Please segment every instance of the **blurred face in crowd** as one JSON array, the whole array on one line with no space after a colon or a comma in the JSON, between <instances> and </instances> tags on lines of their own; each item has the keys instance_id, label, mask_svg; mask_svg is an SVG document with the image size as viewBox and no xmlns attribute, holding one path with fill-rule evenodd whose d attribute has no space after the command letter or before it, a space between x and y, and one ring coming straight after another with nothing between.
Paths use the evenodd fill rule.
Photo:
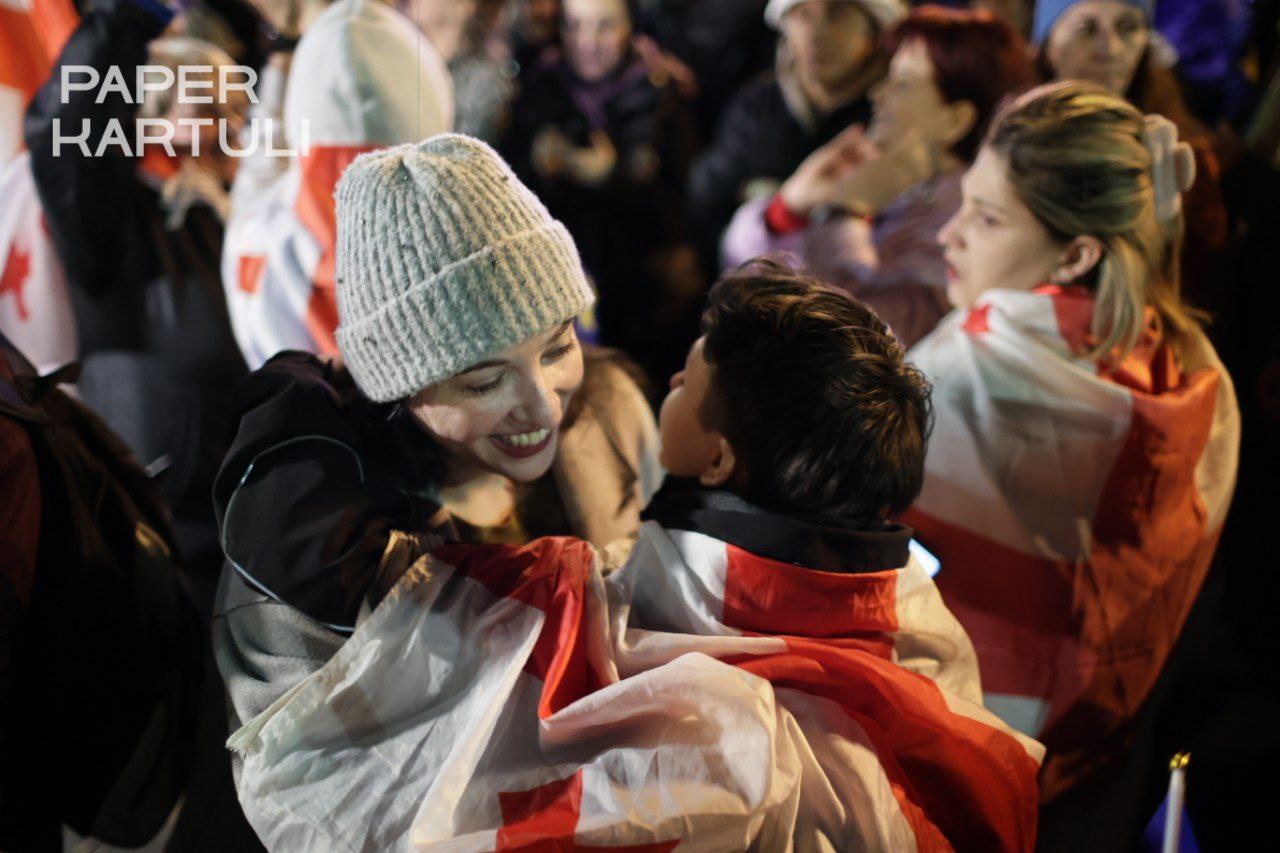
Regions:
<instances>
[{"instance_id":1,"label":"blurred face in crowd","mask_svg":"<svg viewBox=\"0 0 1280 853\"><path fill-rule=\"evenodd\" d=\"M873 51L876 32L872 21L857 2L850 0L808 0L791 8L782 20L782 30L801 77L829 88L836 88L850 81L861 69Z\"/></svg>"},{"instance_id":2,"label":"blurred face in crowd","mask_svg":"<svg viewBox=\"0 0 1280 853\"><path fill-rule=\"evenodd\" d=\"M564 0L563 9L562 42L567 60L576 74L586 81L599 80L615 69L625 57L631 36L631 25L624 0Z\"/></svg>"},{"instance_id":3,"label":"blurred face in crowd","mask_svg":"<svg viewBox=\"0 0 1280 853\"><path fill-rule=\"evenodd\" d=\"M1058 79L1076 79L1096 83L1116 95L1123 97L1130 87L1140 61L1148 46L1150 34L1143 12L1133 6L1114 0L1087 0L1076 4L1062 14L1050 33L1045 46L1045 55Z\"/></svg>"},{"instance_id":4,"label":"blurred face in crowd","mask_svg":"<svg viewBox=\"0 0 1280 853\"><path fill-rule=\"evenodd\" d=\"M402 0L401 8L440 53L446 63L457 54L464 44L468 26L476 11L476 0Z\"/></svg>"},{"instance_id":5,"label":"blurred face in crowd","mask_svg":"<svg viewBox=\"0 0 1280 853\"><path fill-rule=\"evenodd\" d=\"M572 396L582 384L584 369L582 353L570 322L555 329L507 348L467 370L420 391L409 400L409 409L419 426L444 448L448 462L448 478L456 484L486 473L496 473L518 482L533 482L548 471L556 454L560 427Z\"/></svg>"},{"instance_id":6,"label":"blurred face in crowd","mask_svg":"<svg viewBox=\"0 0 1280 853\"><path fill-rule=\"evenodd\" d=\"M524 37L531 41L547 41L554 37L560 12L560 0L524 0L520 3L518 24Z\"/></svg>"},{"instance_id":7,"label":"blurred face in crowd","mask_svg":"<svg viewBox=\"0 0 1280 853\"><path fill-rule=\"evenodd\" d=\"M942 153L970 130L974 119L974 107L966 101L948 103L936 84L935 70L924 41L918 37L904 41L892 57L886 77L872 88L873 116L868 135L882 150L914 130L931 150Z\"/></svg>"},{"instance_id":8,"label":"blurred face in crowd","mask_svg":"<svg viewBox=\"0 0 1280 853\"><path fill-rule=\"evenodd\" d=\"M939 232L938 240L943 247L947 268L947 296L952 305L961 308L971 307L985 291L997 288L1029 290L1050 280L1058 268L1064 249L1018 197L1007 173L1007 164L1002 156L984 147L962 180L962 206Z\"/></svg>"},{"instance_id":9,"label":"blurred face in crowd","mask_svg":"<svg viewBox=\"0 0 1280 853\"><path fill-rule=\"evenodd\" d=\"M720 433L703 426L699 414L712 386L714 369L703 356L704 338L699 338L690 348L683 369L672 376L668 393L662 404L659 414L659 427L661 443L660 462L670 475L678 477L695 477L702 478L723 465L723 457L727 444Z\"/></svg>"}]
</instances>

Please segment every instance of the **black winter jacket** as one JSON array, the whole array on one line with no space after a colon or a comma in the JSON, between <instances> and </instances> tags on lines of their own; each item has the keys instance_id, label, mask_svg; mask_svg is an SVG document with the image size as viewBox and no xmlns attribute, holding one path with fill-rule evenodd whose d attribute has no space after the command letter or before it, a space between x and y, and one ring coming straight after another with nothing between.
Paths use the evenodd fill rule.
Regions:
<instances>
[{"instance_id":1,"label":"black winter jacket","mask_svg":"<svg viewBox=\"0 0 1280 853\"><path fill-rule=\"evenodd\" d=\"M81 21L63 49L51 77L37 93L26 115L25 141L31 152L32 170L49 229L67 273L84 368L79 385L81 395L126 442L144 464L165 471L159 482L174 507L175 525L181 546L195 565L218 561L208 500L214 472L226 448L223 419L231 388L246 372L230 328L219 271L223 229L215 213L205 206L192 207L178 230L166 231L158 189L139 178L139 161L112 144L99 156L84 156L78 146L64 143L54 157L55 121L62 138L79 135L84 121L90 123L88 146L92 154L114 118L132 145L137 107L115 91L96 104L98 90L61 92L61 66L90 65L104 78L113 65L132 83L137 66L147 61L149 42L161 33L166 23L155 13L129 0L99 0Z\"/></svg>"},{"instance_id":2,"label":"black winter jacket","mask_svg":"<svg viewBox=\"0 0 1280 853\"><path fill-rule=\"evenodd\" d=\"M814 127L807 127L793 114L787 103L775 72L769 71L745 84L722 113L718 131L707 148L691 166L688 185L688 215L696 238L709 263L715 265L719 238L742 199L741 193L746 184L759 177L781 181L790 175L808 155L852 124L869 122L871 109L869 99L863 97L820 119Z\"/></svg>"}]
</instances>

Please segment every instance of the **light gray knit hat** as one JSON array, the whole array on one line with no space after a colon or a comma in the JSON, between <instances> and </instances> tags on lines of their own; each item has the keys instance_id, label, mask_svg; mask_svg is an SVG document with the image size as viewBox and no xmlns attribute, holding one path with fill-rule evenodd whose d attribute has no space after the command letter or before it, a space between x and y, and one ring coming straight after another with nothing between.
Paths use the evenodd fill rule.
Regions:
<instances>
[{"instance_id":1,"label":"light gray knit hat","mask_svg":"<svg viewBox=\"0 0 1280 853\"><path fill-rule=\"evenodd\" d=\"M420 142L373 151L357 157L341 176L335 192L337 216L336 293L340 324L336 332L337 345L361 393L377 403L401 399L489 357L497 351L550 330L584 311L594 300L571 236L492 148L475 138L443 133Z\"/></svg>"}]
</instances>

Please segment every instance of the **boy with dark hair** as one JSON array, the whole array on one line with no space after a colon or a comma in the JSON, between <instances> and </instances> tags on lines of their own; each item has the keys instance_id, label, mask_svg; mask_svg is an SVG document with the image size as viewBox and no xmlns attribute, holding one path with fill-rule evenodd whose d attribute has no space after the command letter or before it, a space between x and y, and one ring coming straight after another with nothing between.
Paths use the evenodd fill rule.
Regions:
<instances>
[{"instance_id":1,"label":"boy with dark hair","mask_svg":"<svg viewBox=\"0 0 1280 853\"><path fill-rule=\"evenodd\" d=\"M724 278L711 292L702 329L661 410L663 460L673 477L654 499L626 562L606 579L601 555L575 539L540 539L524 547L444 545L411 566L327 665L231 738L244 757L240 801L270 849L452 844L461 849L839 849L1031 850L1035 839L1039 745L1013 732L983 709L973 648L908 548L911 531L890 519L919 492L929 417L928 387L873 311L785 267L759 261ZM393 539L383 571L394 577L414 552Z\"/></svg>"},{"instance_id":2,"label":"boy with dark hair","mask_svg":"<svg viewBox=\"0 0 1280 853\"><path fill-rule=\"evenodd\" d=\"M663 464L671 475L697 477L706 486L728 485L737 494L768 510L832 516L873 528L909 506L921 488L930 411L928 382L905 361L902 349L870 308L774 261L760 260L725 276L711 292L703 319L703 336L691 346L684 370L675 376L662 410Z\"/></svg>"}]
</instances>

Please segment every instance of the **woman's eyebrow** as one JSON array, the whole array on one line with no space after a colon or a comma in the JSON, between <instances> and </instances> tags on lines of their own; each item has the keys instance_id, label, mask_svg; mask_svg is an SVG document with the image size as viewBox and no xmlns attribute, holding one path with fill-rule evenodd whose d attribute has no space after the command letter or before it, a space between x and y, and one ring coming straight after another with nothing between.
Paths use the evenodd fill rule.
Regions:
<instances>
[{"instance_id":1,"label":"woman's eyebrow","mask_svg":"<svg viewBox=\"0 0 1280 853\"><path fill-rule=\"evenodd\" d=\"M545 345L549 345L554 342L559 338L572 326L573 320L568 320L552 331L545 340Z\"/></svg>"},{"instance_id":2,"label":"woman's eyebrow","mask_svg":"<svg viewBox=\"0 0 1280 853\"><path fill-rule=\"evenodd\" d=\"M463 375L489 368L504 366L506 362L499 360L487 360L471 366L459 372L457 375Z\"/></svg>"},{"instance_id":3,"label":"woman's eyebrow","mask_svg":"<svg viewBox=\"0 0 1280 853\"><path fill-rule=\"evenodd\" d=\"M1009 216L1008 212L1000 206L979 197L976 197L971 200L977 205L991 210L1002 215Z\"/></svg>"}]
</instances>

